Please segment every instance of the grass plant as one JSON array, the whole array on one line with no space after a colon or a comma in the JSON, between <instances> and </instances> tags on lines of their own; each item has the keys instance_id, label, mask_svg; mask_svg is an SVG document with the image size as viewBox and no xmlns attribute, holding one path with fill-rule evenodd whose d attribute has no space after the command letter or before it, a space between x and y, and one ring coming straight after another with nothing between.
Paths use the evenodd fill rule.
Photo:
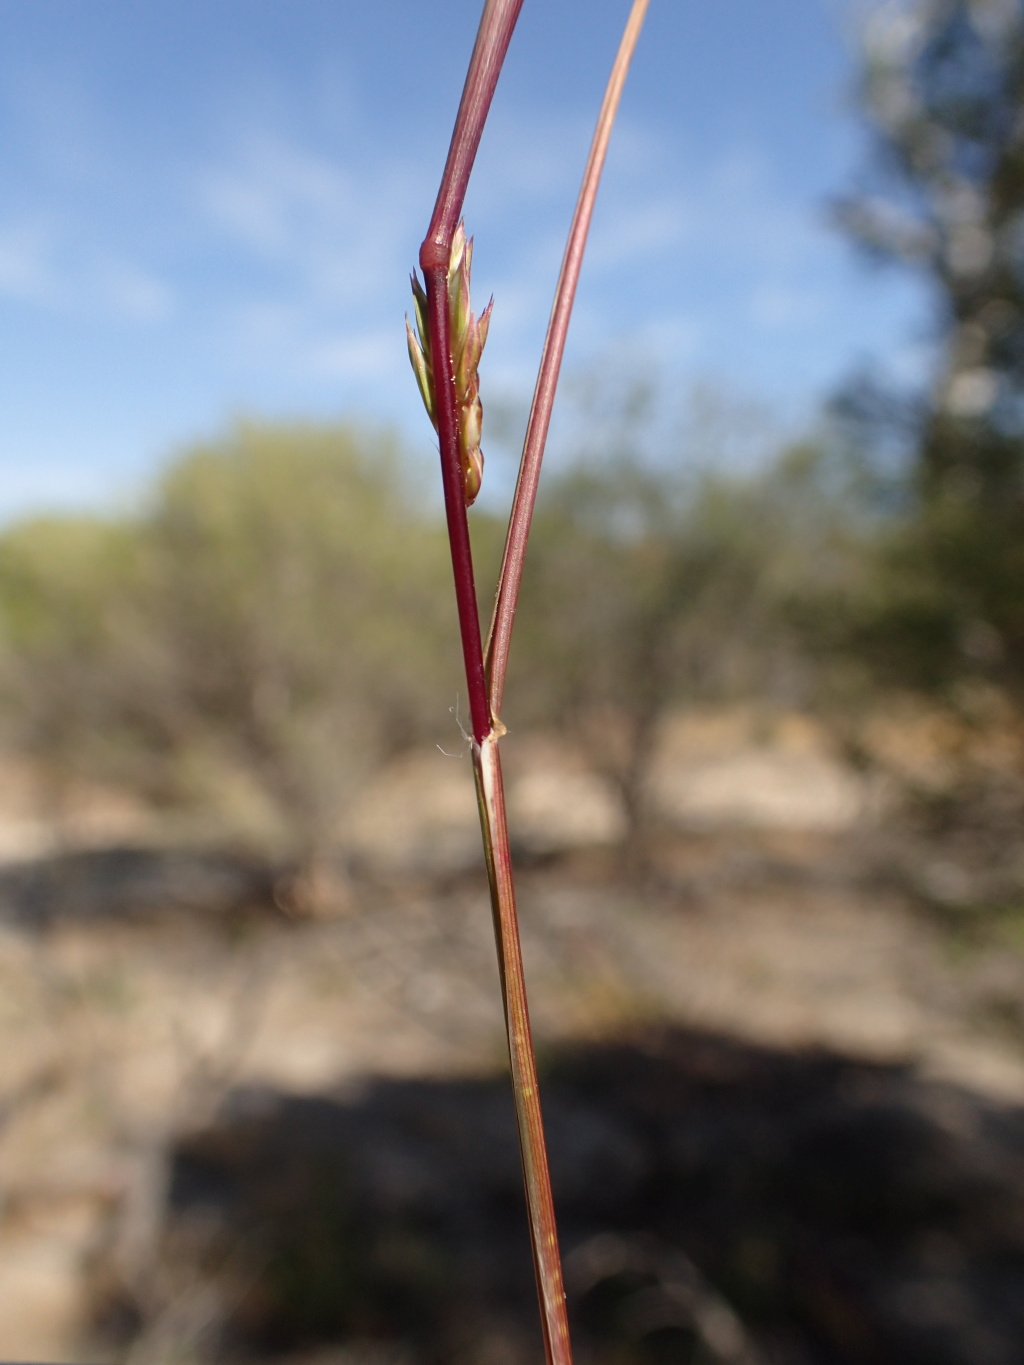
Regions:
<instances>
[{"instance_id":1,"label":"grass plant","mask_svg":"<svg viewBox=\"0 0 1024 1365\"><path fill-rule=\"evenodd\" d=\"M648 1L634 0L603 100L565 250L533 399L486 646L481 635L467 512L478 491L482 470L480 443L482 413L477 370L489 326L491 305L477 318L470 309L471 240L466 239L460 217L480 138L523 0L486 0L432 217L418 257L425 284L413 277L417 331L409 330L410 354L427 410L438 435L447 522L470 716L472 756L494 923L531 1239L547 1365L572 1365L563 1282L520 943L499 746L505 729L500 717L512 633L546 439L587 235L615 114Z\"/></svg>"}]
</instances>

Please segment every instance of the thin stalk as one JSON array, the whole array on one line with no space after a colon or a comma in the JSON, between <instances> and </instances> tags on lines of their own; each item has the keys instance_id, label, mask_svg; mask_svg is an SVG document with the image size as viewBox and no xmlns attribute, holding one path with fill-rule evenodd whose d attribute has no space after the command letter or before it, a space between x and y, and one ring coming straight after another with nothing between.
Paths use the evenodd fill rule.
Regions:
<instances>
[{"instance_id":1,"label":"thin stalk","mask_svg":"<svg viewBox=\"0 0 1024 1365\"><path fill-rule=\"evenodd\" d=\"M489 706L492 717L500 717L512 633L547 434L587 237L612 129L628 70L648 6L648 0L634 0L607 86L595 130L563 258L531 408L503 556L486 653L486 667L489 683Z\"/></svg>"},{"instance_id":2,"label":"thin stalk","mask_svg":"<svg viewBox=\"0 0 1024 1365\"><path fill-rule=\"evenodd\" d=\"M459 452L454 383L450 354L446 267L425 271L431 354L442 359L435 372L434 395L446 516L473 739L477 745L491 732L491 718L487 695L471 547Z\"/></svg>"},{"instance_id":3,"label":"thin stalk","mask_svg":"<svg viewBox=\"0 0 1024 1365\"><path fill-rule=\"evenodd\" d=\"M482 131L522 0L486 0L443 176L430 225L418 258L425 278L430 349L434 359L433 408L437 423L447 518L473 736L473 764L491 900L531 1238L547 1365L572 1365L563 1282L525 986L498 741L505 730L498 717L507 663L508 645L546 433L586 235L615 110L647 1L635 1L604 102L572 227L539 376L503 564L488 655L491 666L491 695L485 671L459 452L454 373L452 365L447 275L452 243Z\"/></svg>"},{"instance_id":4,"label":"thin stalk","mask_svg":"<svg viewBox=\"0 0 1024 1365\"><path fill-rule=\"evenodd\" d=\"M482 744L474 746L474 768L495 928L532 1245L548 1365L572 1365L563 1283L520 945L498 740L505 731L500 719L511 634L550 417L589 226L612 127L627 73L649 0L634 0L601 108L563 260L534 395L499 580L487 649L488 705L494 728Z\"/></svg>"},{"instance_id":5,"label":"thin stalk","mask_svg":"<svg viewBox=\"0 0 1024 1365\"><path fill-rule=\"evenodd\" d=\"M447 523L473 738L479 744L491 730L491 715L487 697L479 617L459 452L447 302L447 273L453 236L460 217L468 183L497 81L523 0L486 0L460 103L446 164L428 232L420 248L419 259L427 291L430 344L437 368L435 376L435 405Z\"/></svg>"},{"instance_id":6,"label":"thin stalk","mask_svg":"<svg viewBox=\"0 0 1024 1365\"><path fill-rule=\"evenodd\" d=\"M528 1010L514 892L502 777L497 742L501 730L493 727L488 703L458 442L447 295L447 274L451 245L487 113L522 0L486 0L433 218L419 254L427 292L431 353L435 358L434 407L436 413L448 528L472 724L474 770L489 883L531 1240L547 1365L572 1365L563 1283Z\"/></svg>"},{"instance_id":7,"label":"thin stalk","mask_svg":"<svg viewBox=\"0 0 1024 1365\"><path fill-rule=\"evenodd\" d=\"M473 749L473 757L478 803L490 891L527 1208L529 1228L547 1365L573 1365L562 1272L521 950L499 748L500 732L495 731Z\"/></svg>"},{"instance_id":8,"label":"thin stalk","mask_svg":"<svg viewBox=\"0 0 1024 1365\"><path fill-rule=\"evenodd\" d=\"M467 187L492 99L523 0L486 0L467 74L447 158L429 228L420 252L420 265L425 270L447 264L452 238L461 215Z\"/></svg>"}]
</instances>

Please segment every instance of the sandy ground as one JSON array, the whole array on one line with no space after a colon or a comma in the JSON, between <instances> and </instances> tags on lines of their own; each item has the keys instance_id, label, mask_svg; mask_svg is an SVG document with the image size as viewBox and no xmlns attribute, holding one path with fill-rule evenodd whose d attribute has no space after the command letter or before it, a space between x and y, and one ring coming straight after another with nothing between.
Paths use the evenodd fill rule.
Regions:
<instances>
[{"instance_id":1,"label":"sandy ground","mask_svg":"<svg viewBox=\"0 0 1024 1365\"><path fill-rule=\"evenodd\" d=\"M367 796L361 855L380 860L380 824L406 821L393 877L354 889L342 914L320 921L292 921L265 911L220 922L174 912L132 921L57 922L44 933L0 927L0 1359L89 1360L84 1268L100 1239L116 1238L123 1258L143 1263L160 1217L164 1155L173 1134L211 1114L226 1091L240 1084L309 1093L363 1076L474 1073L501 1066L504 1048L488 906L478 871L472 871L472 799L465 765L422 757L390 774ZM601 1037L642 1019L677 1021L776 1046L821 1043L853 1055L914 1063L923 1073L1024 1103L1024 1046L1010 1006L1024 996L1024 956L993 945L955 953L946 937L896 892L869 888L848 875L857 830L872 796L798 734L774 750L732 748L727 759L692 754L692 785L667 760L657 781L684 812L670 846L672 875L644 893L611 881L607 851L617 834L617 813L597 780L572 769L564 787L542 763L520 767L511 795L528 844L561 843L564 856L521 877L521 914L534 1020L540 1043L569 1036Z\"/></svg>"}]
</instances>

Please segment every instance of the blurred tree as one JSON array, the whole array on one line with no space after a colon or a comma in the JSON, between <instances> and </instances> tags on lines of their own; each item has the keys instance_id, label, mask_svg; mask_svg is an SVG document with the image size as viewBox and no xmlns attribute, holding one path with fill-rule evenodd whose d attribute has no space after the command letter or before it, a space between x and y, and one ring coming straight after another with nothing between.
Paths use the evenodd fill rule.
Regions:
<instances>
[{"instance_id":1,"label":"blurred tree","mask_svg":"<svg viewBox=\"0 0 1024 1365\"><path fill-rule=\"evenodd\" d=\"M249 820L309 867L335 838L347 801L373 764L438 728L450 701L445 656L449 639L446 548L436 517L423 513L421 490L391 439L345 427L241 425L226 440L189 450L169 468L148 511L117 526L78 521L28 524L0 538L0 614L14 713L24 715L22 740L32 755L88 773L117 777L163 799L217 804L235 798L234 819Z\"/></svg>"},{"instance_id":2,"label":"blurred tree","mask_svg":"<svg viewBox=\"0 0 1024 1365\"><path fill-rule=\"evenodd\" d=\"M823 480L821 454L813 447L799 447L754 474L693 472L678 464L655 465L621 453L614 461L577 465L550 486L537 515L524 586L514 686L510 688L509 715L558 721L584 745L594 765L616 785L628 817L633 853L643 858L648 769L667 710L697 702L756 697L770 704L799 705L811 695L812 671L803 643L809 583L817 593L838 592L846 564L837 552L836 521Z\"/></svg>"},{"instance_id":3,"label":"blurred tree","mask_svg":"<svg viewBox=\"0 0 1024 1365\"><path fill-rule=\"evenodd\" d=\"M1024 7L1019 0L909 0L877 7L867 26L862 101L876 141L874 184L839 204L841 221L857 240L879 258L906 263L923 272L934 288L943 351L931 394L918 410L910 513L884 539L872 601L863 602L860 638L881 669L895 679L933 688L944 688L966 674L990 678L1024 697L1024 329Z\"/></svg>"},{"instance_id":4,"label":"blurred tree","mask_svg":"<svg viewBox=\"0 0 1024 1365\"><path fill-rule=\"evenodd\" d=\"M162 643L153 713L198 782L212 763L240 771L255 781L309 856L332 838L348 797L375 764L420 737L443 711L445 546L434 521L418 511L416 481L390 440L345 428L240 426L229 440L190 452L168 472L145 528L147 604Z\"/></svg>"}]
</instances>

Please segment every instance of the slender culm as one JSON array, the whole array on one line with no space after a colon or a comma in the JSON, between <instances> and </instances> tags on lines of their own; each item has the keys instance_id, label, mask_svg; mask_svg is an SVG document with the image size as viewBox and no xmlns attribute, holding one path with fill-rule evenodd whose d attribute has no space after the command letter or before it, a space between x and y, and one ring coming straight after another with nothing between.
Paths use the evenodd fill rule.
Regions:
<instances>
[{"instance_id":1,"label":"slender culm","mask_svg":"<svg viewBox=\"0 0 1024 1365\"><path fill-rule=\"evenodd\" d=\"M478 318L472 312L470 294L472 239L467 239L461 221L463 202L480 139L522 0L486 0L432 219L418 256L424 284L413 275L415 329L406 319L410 358L427 412L438 434L447 522L471 721L473 764L496 942L530 1232L547 1365L572 1365L562 1272L521 951L499 745L505 730L499 716L511 633L547 431L588 229L615 113L648 0L634 0L602 106L570 232L544 348L501 569L485 664L466 511L478 493L483 471L478 368L491 316L491 303Z\"/></svg>"}]
</instances>

